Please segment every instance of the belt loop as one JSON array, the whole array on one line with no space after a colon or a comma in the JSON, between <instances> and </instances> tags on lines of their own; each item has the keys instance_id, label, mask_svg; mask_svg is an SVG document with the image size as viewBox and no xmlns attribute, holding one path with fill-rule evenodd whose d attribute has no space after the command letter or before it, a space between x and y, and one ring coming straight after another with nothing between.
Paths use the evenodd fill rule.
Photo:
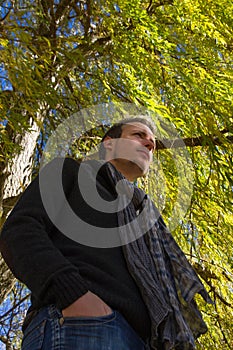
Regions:
<instances>
[{"instance_id":1,"label":"belt loop","mask_svg":"<svg viewBox=\"0 0 233 350\"><path fill-rule=\"evenodd\" d=\"M61 318L63 316L61 311L54 305L52 304L51 306L50 304L48 308L49 316L54 319L57 318Z\"/></svg>"}]
</instances>

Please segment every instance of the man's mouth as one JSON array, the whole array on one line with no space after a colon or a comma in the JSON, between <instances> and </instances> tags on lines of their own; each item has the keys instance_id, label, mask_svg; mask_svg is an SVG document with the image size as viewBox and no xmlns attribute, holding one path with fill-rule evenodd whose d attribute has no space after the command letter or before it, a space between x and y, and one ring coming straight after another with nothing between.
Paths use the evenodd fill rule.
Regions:
<instances>
[{"instance_id":1,"label":"man's mouth","mask_svg":"<svg viewBox=\"0 0 233 350\"><path fill-rule=\"evenodd\" d=\"M150 156L149 158L149 154L148 151L147 151L143 149L144 150L140 149L138 151L142 153L146 156L147 160L149 160Z\"/></svg>"}]
</instances>

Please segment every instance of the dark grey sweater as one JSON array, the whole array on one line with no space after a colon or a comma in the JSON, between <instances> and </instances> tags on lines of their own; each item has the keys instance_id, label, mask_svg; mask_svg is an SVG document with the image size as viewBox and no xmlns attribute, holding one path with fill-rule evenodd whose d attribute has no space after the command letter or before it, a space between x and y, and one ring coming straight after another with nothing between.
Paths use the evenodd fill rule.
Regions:
<instances>
[{"instance_id":1,"label":"dark grey sweater","mask_svg":"<svg viewBox=\"0 0 233 350\"><path fill-rule=\"evenodd\" d=\"M0 239L0 249L6 262L16 277L28 286L32 293L32 303L30 310L38 309L45 305L54 304L60 309L64 309L89 290L104 300L111 308L119 311L139 335L144 339L150 337L150 321L148 313L137 286L128 271L121 247L107 248L95 248L86 246L72 240L58 230L49 218L44 208L41 198L38 176L29 186L23 194L4 225ZM64 163L62 178L64 192L69 203L74 212L93 227L98 226L107 228L117 226L117 213L108 214L94 209L87 205L80 192L77 179L79 164L74 160L67 158ZM97 180L97 189L105 200L111 201L116 197L105 174L100 171ZM50 193L53 180L57 175L59 159L55 159L43 170L47 177ZM51 206L54 199L54 207L59 208L58 218L62 219L62 209L63 203L57 203L58 199L55 192L51 201Z\"/></svg>"}]
</instances>

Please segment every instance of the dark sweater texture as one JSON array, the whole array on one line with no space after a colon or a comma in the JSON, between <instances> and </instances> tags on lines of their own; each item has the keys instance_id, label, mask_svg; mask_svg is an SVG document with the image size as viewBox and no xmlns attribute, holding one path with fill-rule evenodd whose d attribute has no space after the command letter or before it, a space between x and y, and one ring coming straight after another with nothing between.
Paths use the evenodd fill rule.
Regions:
<instances>
[{"instance_id":1,"label":"dark sweater texture","mask_svg":"<svg viewBox=\"0 0 233 350\"><path fill-rule=\"evenodd\" d=\"M150 321L148 313L137 286L127 268L121 247L105 248L90 247L76 242L65 235L52 223L44 208L40 193L38 176L29 186L23 194L4 225L0 238L0 249L6 262L16 277L28 286L32 294L30 311L53 303L61 310L68 306L89 290L97 295L112 308L120 312L143 340L150 336ZM71 159L67 158L64 162L62 177L64 193L70 206L77 215L92 226L94 235L94 227L117 227L117 213L105 213L94 209L87 205L80 192L77 179L79 163ZM53 180L57 175L58 165L61 159L55 159L42 170L48 180L49 192L53 194L51 198L51 204L56 209L58 218L62 221L62 211L63 203L60 203L57 194L52 188ZM113 201L116 195L113 191L107 178L100 171L97 178L97 189L105 201Z\"/></svg>"}]
</instances>

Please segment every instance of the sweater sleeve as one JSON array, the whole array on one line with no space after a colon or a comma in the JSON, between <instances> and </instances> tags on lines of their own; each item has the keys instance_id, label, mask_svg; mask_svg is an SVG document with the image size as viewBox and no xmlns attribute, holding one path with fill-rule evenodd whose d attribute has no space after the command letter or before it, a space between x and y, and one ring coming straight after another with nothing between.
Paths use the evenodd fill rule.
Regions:
<instances>
[{"instance_id":1,"label":"sweater sleeve","mask_svg":"<svg viewBox=\"0 0 233 350\"><path fill-rule=\"evenodd\" d=\"M54 245L51 238L54 226L44 207L40 190L40 180L38 175L25 191L12 211L4 225L0 238L0 249L4 259L14 275L30 289L35 298L39 300L41 304L46 305L52 303L56 305L59 309L63 309L72 303L88 291L86 284L79 272L78 267L73 265ZM71 159L61 159L57 158L47 165L42 171L43 179L47 184L49 205L54 208L54 217L62 213L62 208L63 204L53 184L53 179L57 178L62 163L63 167L62 176L62 181L64 194L67 195L71 192L77 177L78 163Z\"/></svg>"}]
</instances>

